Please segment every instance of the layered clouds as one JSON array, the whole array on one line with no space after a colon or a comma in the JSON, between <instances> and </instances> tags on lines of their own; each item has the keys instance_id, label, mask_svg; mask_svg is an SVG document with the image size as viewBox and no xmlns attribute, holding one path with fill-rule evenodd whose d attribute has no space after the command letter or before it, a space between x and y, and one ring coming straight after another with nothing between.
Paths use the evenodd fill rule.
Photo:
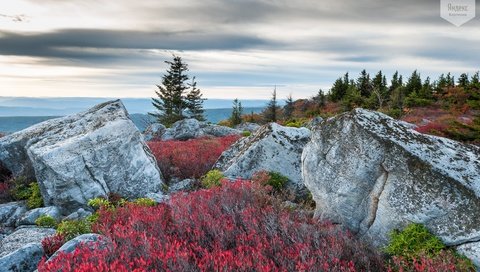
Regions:
<instances>
[{"instance_id":1,"label":"layered clouds","mask_svg":"<svg viewBox=\"0 0 480 272\"><path fill-rule=\"evenodd\" d=\"M397 70L406 75L417 68L423 75L435 77L444 72L473 72L479 69L480 25L478 18L458 28L441 19L439 1L353 1L248 1L214 0L156 1L152 0L134 1L54 0L38 1L17 0L0 7L0 96L61 96L150 97L166 67L163 61L171 58L172 53L181 55L190 66L191 73L197 76L199 85L207 97L226 98L268 98L275 84L281 97L291 93L297 98L313 95L319 88L328 89L335 78L348 71L355 76L363 68L373 73L381 69L389 74Z\"/></svg>"}]
</instances>

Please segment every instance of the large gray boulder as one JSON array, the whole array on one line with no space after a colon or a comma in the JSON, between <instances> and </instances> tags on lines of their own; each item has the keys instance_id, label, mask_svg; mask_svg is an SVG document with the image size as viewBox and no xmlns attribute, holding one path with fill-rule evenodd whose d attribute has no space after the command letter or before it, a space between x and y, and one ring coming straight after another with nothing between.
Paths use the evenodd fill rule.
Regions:
<instances>
[{"instance_id":1,"label":"large gray boulder","mask_svg":"<svg viewBox=\"0 0 480 272\"><path fill-rule=\"evenodd\" d=\"M257 130L261 128L261 126L255 123L245 122L246 123L242 123L236 126L235 127L236 130L243 131L247 131L252 133L257 131Z\"/></svg>"},{"instance_id":2,"label":"large gray boulder","mask_svg":"<svg viewBox=\"0 0 480 272\"><path fill-rule=\"evenodd\" d=\"M470 145L465 145L448 139L421 134L413 130L410 126L377 112L357 109L323 122L313 131L312 140L305 148L302 157L302 171L305 184L311 192L316 203L316 217L342 224L361 236L370 240L377 245L385 245L392 230L401 229L411 222L422 223L449 246L459 246L459 250L479 264L480 256L478 248L480 239L480 148Z\"/></svg>"},{"instance_id":3,"label":"large gray boulder","mask_svg":"<svg viewBox=\"0 0 480 272\"><path fill-rule=\"evenodd\" d=\"M184 119L173 124L171 128L167 129L163 134L161 140L185 140L203 137L219 137L231 135L239 135L243 132L238 130L227 127L217 125L209 124L205 122L201 122L195 119Z\"/></svg>"},{"instance_id":4,"label":"large gray boulder","mask_svg":"<svg viewBox=\"0 0 480 272\"><path fill-rule=\"evenodd\" d=\"M44 254L43 246L39 243L29 243L14 251L4 256L0 257L0 271L7 272L28 272L35 271Z\"/></svg>"},{"instance_id":5,"label":"large gray boulder","mask_svg":"<svg viewBox=\"0 0 480 272\"><path fill-rule=\"evenodd\" d=\"M0 204L0 227L13 227L15 226L17 221L27 212L27 208L25 202L23 201L16 201L18 202L13 202L2 204Z\"/></svg>"},{"instance_id":6,"label":"large gray boulder","mask_svg":"<svg viewBox=\"0 0 480 272\"><path fill-rule=\"evenodd\" d=\"M289 178L289 186L296 190L303 190L303 184L301 176L301 156L303 148L310 138L310 130L303 128L284 127L275 123L271 123L264 126L250 136L242 139L233 144L230 148L224 151L216 163L214 168L221 170L226 176L233 179L238 178L247 179L251 179L256 172L263 170L277 172Z\"/></svg>"},{"instance_id":7,"label":"large gray boulder","mask_svg":"<svg viewBox=\"0 0 480 272\"><path fill-rule=\"evenodd\" d=\"M167 128L162 124L158 123L155 123L151 124L145 129L143 133L145 141L157 140L161 139L162 136L165 132Z\"/></svg>"},{"instance_id":8,"label":"large gray boulder","mask_svg":"<svg viewBox=\"0 0 480 272\"><path fill-rule=\"evenodd\" d=\"M91 233L83 234L76 237L70 240L63 245L49 258L47 262L50 262L58 257L62 253L71 253L75 251L79 246L87 246L93 250L98 249L102 249L111 245L107 237L97 234Z\"/></svg>"},{"instance_id":9,"label":"large gray boulder","mask_svg":"<svg viewBox=\"0 0 480 272\"><path fill-rule=\"evenodd\" d=\"M67 214L85 206L89 199L101 196L107 196L110 192L117 193L128 198L135 198L142 197L151 192L159 192L163 183L160 171L152 154L144 142L141 134L130 119L126 110L120 100L115 100L98 105L84 112L70 116L49 120L0 139L0 160L15 176L24 176L38 180L45 205L54 205L62 208L62 213Z\"/></svg>"},{"instance_id":10,"label":"large gray boulder","mask_svg":"<svg viewBox=\"0 0 480 272\"><path fill-rule=\"evenodd\" d=\"M48 228L41 228L34 227L30 228L20 228L11 234L4 238L0 244L0 257L3 257L15 251L20 249L27 244L33 243L40 244L43 239L48 236L55 234L55 230Z\"/></svg>"}]
</instances>

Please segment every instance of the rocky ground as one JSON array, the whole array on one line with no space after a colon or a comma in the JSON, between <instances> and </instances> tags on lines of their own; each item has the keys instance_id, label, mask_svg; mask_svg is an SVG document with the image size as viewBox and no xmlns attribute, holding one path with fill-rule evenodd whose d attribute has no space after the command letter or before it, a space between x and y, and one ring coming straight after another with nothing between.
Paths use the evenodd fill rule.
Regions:
<instances>
[{"instance_id":1,"label":"rocky ground","mask_svg":"<svg viewBox=\"0 0 480 272\"><path fill-rule=\"evenodd\" d=\"M214 167L232 179L249 179L260 170L277 172L288 178L288 187L300 197L311 195L316 204L315 217L321 220L328 220L349 230L359 238L378 247L386 245L392 230L401 229L411 223L421 223L447 245L453 247L480 267L480 148L440 137L425 135L413 130L414 126L391 118L381 113L359 109L333 117L327 120L317 119L305 128L287 128L274 123L259 127L253 124L245 124L235 129L205 123L190 119L178 122L169 128L159 125L149 126L144 136L135 128L121 102L117 100L102 104L82 113L47 121L0 139L0 164L15 176L23 176L37 180L45 207L29 210L25 202L21 201L0 204L0 223L2 227L0 246L0 267L6 271L33 271L45 253L40 241L56 230L35 227L35 220L45 214L57 220L83 218L93 212L87 201L97 197L107 197L113 193L132 200L145 197L162 202L168 198L164 177L144 140L184 140L202 137L217 137L251 131L252 135L240 139L221 155ZM59 251L70 252L82 241L97 241L97 234L85 234L66 243ZM170 186L170 193L192 188L192 180L182 180Z\"/></svg>"}]
</instances>

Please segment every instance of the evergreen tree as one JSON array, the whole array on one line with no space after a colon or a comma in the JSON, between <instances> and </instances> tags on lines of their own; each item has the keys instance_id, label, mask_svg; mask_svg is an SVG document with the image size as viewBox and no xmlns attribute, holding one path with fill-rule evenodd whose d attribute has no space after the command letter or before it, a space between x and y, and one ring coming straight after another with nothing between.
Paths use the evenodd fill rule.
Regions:
<instances>
[{"instance_id":1,"label":"evergreen tree","mask_svg":"<svg viewBox=\"0 0 480 272\"><path fill-rule=\"evenodd\" d=\"M200 121L205 121L203 105L203 101L207 99L202 98L201 90L196 87L197 84L195 80L195 77L192 78L192 83L189 84L190 88L190 90L186 97L186 107L190 118L194 118Z\"/></svg>"},{"instance_id":2,"label":"evergreen tree","mask_svg":"<svg viewBox=\"0 0 480 272\"><path fill-rule=\"evenodd\" d=\"M335 102L338 101L342 100L346 94L350 83L348 71L344 76L343 78L338 78L334 83L330 91L330 99Z\"/></svg>"},{"instance_id":3,"label":"evergreen tree","mask_svg":"<svg viewBox=\"0 0 480 272\"><path fill-rule=\"evenodd\" d=\"M480 78L478 70L471 78L470 84L469 87L473 89L480 89Z\"/></svg>"},{"instance_id":4,"label":"evergreen tree","mask_svg":"<svg viewBox=\"0 0 480 272\"><path fill-rule=\"evenodd\" d=\"M464 88L468 87L470 85L470 81L469 80L468 74L464 73L462 73L459 78L457 82L458 82L458 85Z\"/></svg>"},{"instance_id":5,"label":"evergreen tree","mask_svg":"<svg viewBox=\"0 0 480 272\"><path fill-rule=\"evenodd\" d=\"M185 111L192 117L200 120L204 120L203 113L203 99L200 90L196 88L195 78L194 77L191 84L186 83L190 76L187 75L188 65L182 61L181 57L173 55L173 61L165 61L169 66L166 73L162 77L161 85L156 85L159 89L155 92L158 98L152 98L152 103L157 112L148 114L156 117L157 121L167 126L171 126L175 122L186 118ZM187 95L186 93L189 88L190 91Z\"/></svg>"},{"instance_id":6,"label":"evergreen tree","mask_svg":"<svg viewBox=\"0 0 480 272\"><path fill-rule=\"evenodd\" d=\"M315 98L316 103L317 101L317 105L318 109L320 109L324 107L326 103L326 97L322 89L319 89L319 91L316 97Z\"/></svg>"},{"instance_id":7,"label":"evergreen tree","mask_svg":"<svg viewBox=\"0 0 480 272\"><path fill-rule=\"evenodd\" d=\"M386 78L382 73L382 71L379 71L375 76L373 80L372 81L372 92L371 97L373 97L369 100L373 100L377 103L371 108L382 108L384 104L384 101L387 99L388 95L388 91Z\"/></svg>"},{"instance_id":8,"label":"evergreen tree","mask_svg":"<svg viewBox=\"0 0 480 272\"><path fill-rule=\"evenodd\" d=\"M391 95L394 90L402 86L403 86L403 79L401 75L400 76L397 70L392 77L391 84L389 88L389 94Z\"/></svg>"},{"instance_id":9,"label":"evergreen tree","mask_svg":"<svg viewBox=\"0 0 480 272\"><path fill-rule=\"evenodd\" d=\"M286 103L283 109L283 111L284 119L287 120L291 119L293 114L294 108L294 102L291 94L287 97L286 102Z\"/></svg>"},{"instance_id":10,"label":"evergreen tree","mask_svg":"<svg viewBox=\"0 0 480 272\"><path fill-rule=\"evenodd\" d=\"M279 108L276 97L276 86L272 94L272 98L268 104L264 112L264 118L266 122L275 122L279 119L277 119Z\"/></svg>"},{"instance_id":11,"label":"evergreen tree","mask_svg":"<svg viewBox=\"0 0 480 272\"><path fill-rule=\"evenodd\" d=\"M365 68L360 74L360 76L357 80L357 88L362 96L365 97L370 97L372 90L372 85L370 79L370 75L366 72Z\"/></svg>"},{"instance_id":12,"label":"evergreen tree","mask_svg":"<svg viewBox=\"0 0 480 272\"><path fill-rule=\"evenodd\" d=\"M243 110L241 102L237 99L234 99L233 101L232 114L230 118L230 121L233 127L238 125L242 123L242 116Z\"/></svg>"},{"instance_id":13,"label":"evergreen tree","mask_svg":"<svg viewBox=\"0 0 480 272\"><path fill-rule=\"evenodd\" d=\"M420 75L417 71L416 69L412 74L410 78L408 80L405 86L405 95L407 96L413 92L414 92L418 93L422 88L422 83Z\"/></svg>"}]
</instances>

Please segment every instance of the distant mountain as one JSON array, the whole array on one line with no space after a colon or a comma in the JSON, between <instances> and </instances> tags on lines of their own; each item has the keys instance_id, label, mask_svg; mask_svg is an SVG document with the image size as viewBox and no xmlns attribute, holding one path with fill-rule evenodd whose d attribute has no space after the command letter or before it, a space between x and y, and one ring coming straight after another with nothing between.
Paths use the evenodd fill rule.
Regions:
<instances>
[{"instance_id":1,"label":"distant mountain","mask_svg":"<svg viewBox=\"0 0 480 272\"><path fill-rule=\"evenodd\" d=\"M75 113L89 108L98 104L115 98L40 98L18 97L0 97L0 116L61 116ZM155 111L149 98L123 98L122 101L126 107L130 114L139 113L144 114ZM232 100L222 99L209 99L204 102L205 109L224 109L231 108L232 104ZM243 107L250 108L261 108L265 106L268 101L264 100L241 100Z\"/></svg>"},{"instance_id":2,"label":"distant mountain","mask_svg":"<svg viewBox=\"0 0 480 272\"><path fill-rule=\"evenodd\" d=\"M60 115L53 114L57 116L6 116L0 117L0 132L5 133L12 133L26 128L33 125L44 121L50 119L64 115L66 114L58 114ZM225 108L223 109L206 109L205 113L208 121L213 123L217 123L222 120L227 119L231 114L231 108ZM130 116L132 120L139 129L142 132L147 126L155 121L153 117L145 114L132 113ZM257 113L261 112L263 108L248 107L250 108L244 108L244 113L250 113L252 112ZM39 110L47 110L45 109L33 109L32 112L39 112ZM4 108L0 107L0 112ZM42 113L46 113L46 111Z\"/></svg>"}]
</instances>

